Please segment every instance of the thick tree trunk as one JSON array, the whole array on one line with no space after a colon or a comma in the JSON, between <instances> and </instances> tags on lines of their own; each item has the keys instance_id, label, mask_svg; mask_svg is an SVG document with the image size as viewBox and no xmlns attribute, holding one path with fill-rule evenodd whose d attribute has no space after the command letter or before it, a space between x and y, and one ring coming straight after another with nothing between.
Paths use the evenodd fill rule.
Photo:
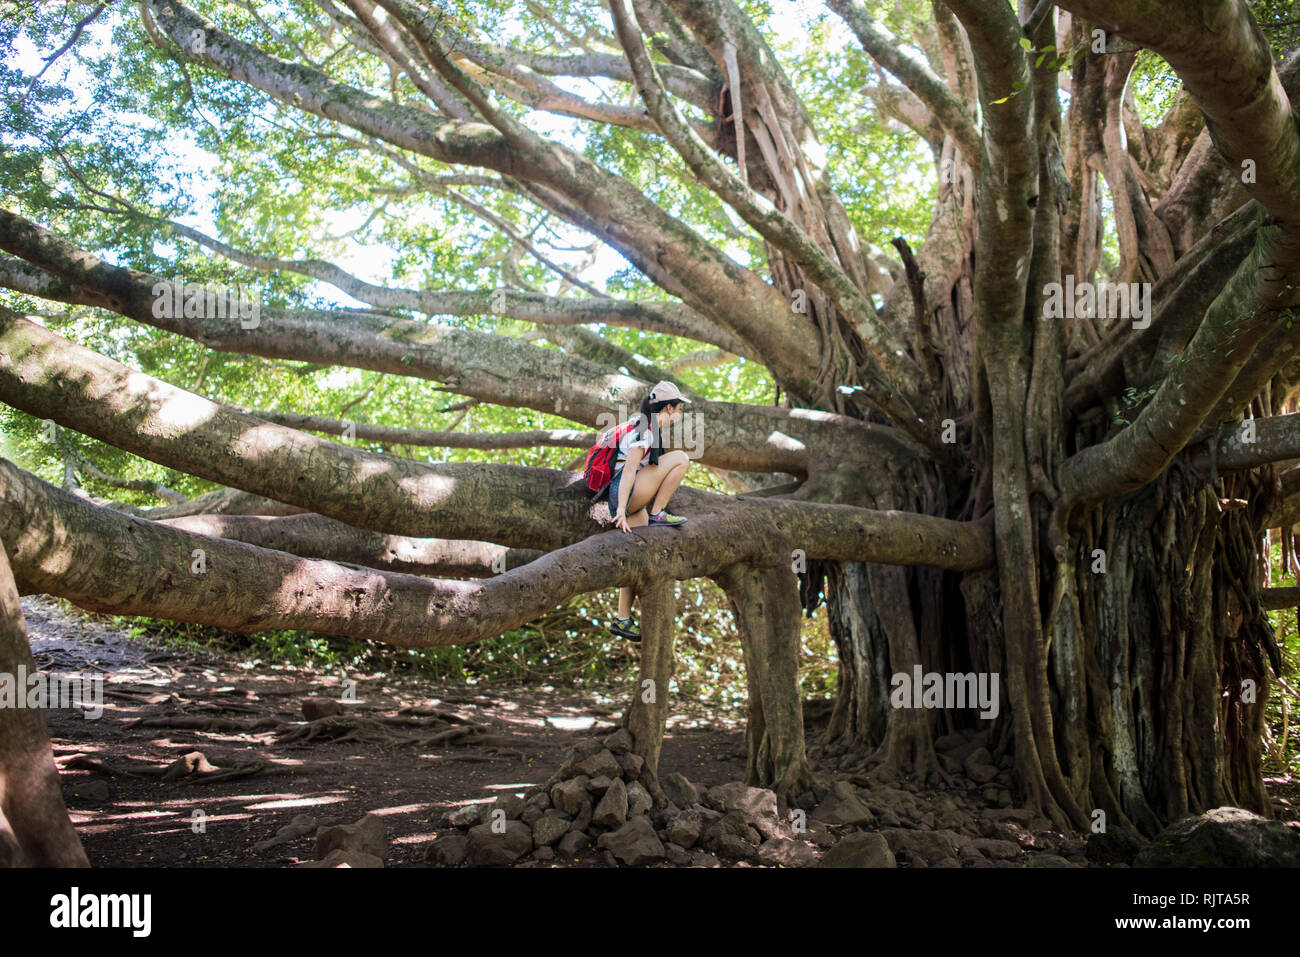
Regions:
<instances>
[{"instance_id":1,"label":"thick tree trunk","mask_svg":"<svg viewBox=\"0 0 1300 957\"><path fill-rule=\"evenodd\" d=\"M669 708L669 688L674 668L674 644L676 628L676 583L671 577L656 577L635 586L641 609L641 664L631 703L626 713L625 724L634 737L637 752L645 759L647 767L657 776L664 732Z\"/></svg>"},{"instance_id":2,"label":"thick tree trunk","mask_svg":"<svg viewBox=\"0 0 1300 957\"><path fill-rule=\"evenodd\" d=\"M800 616L797 581L789 566L732 565L713 578L727 593L742 640L749 698L746 744L747 749L746 782L752 785L772 788L787 802L808 807L815 798L815 782L806 757L801 700L798 689L798 667Z\"/></svg>"},{"instance_id":3,"label":"thick tree trunk","mask_svg":"<svg viewBox=\"0 0 1300 957\"><path fill-rule=\"evenodd\" d=\"M1270 668L1281 663L1261 601L1257 558L1267 494L1260 494L1268 479L1241 474L1207 486L1195 474L1176 469L1128 503L1100 511L1089 524L1077 558L1074 593L1063 597L1077 600L1078 617L1058 616L1053 655L1054 696L1064 719L1058 746L1078 800L1150 835L1168 820L1228 803L1267 814L1269 801L1263 790L1259 746ZM1247 508L1231 508L1232 499L1251 499ZM1075 689L1086 688L1086 700Z\"/></svg>"},{"instance_id":4,"label":"thick tree trunk","mask_svg":"<svg viewBox=\"0 0 1300 957\"><path fill-rule=\"evenodd\" d=\"M64 803L52 755L44 713L40 708L0 706L0 866L73 867L89 865ZM29 676L38 673L29 649L19 597L4 546L0 541L0 673L16 682L20 670ZM16 694L26 697L26 688L16 685Z\"/></svg>"}]
</instances>

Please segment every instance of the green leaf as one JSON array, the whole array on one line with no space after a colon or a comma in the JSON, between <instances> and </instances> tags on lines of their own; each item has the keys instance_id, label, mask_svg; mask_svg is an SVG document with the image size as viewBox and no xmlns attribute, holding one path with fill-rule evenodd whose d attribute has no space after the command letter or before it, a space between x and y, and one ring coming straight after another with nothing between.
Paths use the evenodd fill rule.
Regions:
<instances>
[{"instance_id":1,"label":"green leaf","mask_svg":"<svg viewBox=\"0 0 1300 957\"><path fill-rule=\"evenodd\" d=\"M1018 40L1021 46L1027 52L1032 50L1033 48L1032 42L1026 37L1022 37Z\"/></svg>"}]
</instances>

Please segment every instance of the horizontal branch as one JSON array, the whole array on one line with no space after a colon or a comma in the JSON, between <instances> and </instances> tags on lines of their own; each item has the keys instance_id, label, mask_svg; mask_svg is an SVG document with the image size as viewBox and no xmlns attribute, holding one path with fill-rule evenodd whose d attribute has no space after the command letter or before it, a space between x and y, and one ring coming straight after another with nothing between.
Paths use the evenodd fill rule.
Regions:
<instances>
[{"instance_id":1,"label":"horizontal branch","mask_svg":"<svg viewBox=\"0 0 1300 957\"><path fill-rule=\"evenodd\" d=\"M1300 413L1232 422L1221 427L1215 439L1214 468L1221 472L1256 468L1266 464L1300 458ZM1207 445L1189 458L1189 465L1203 474L1208 474L1211 468L1211 454Z\"/></svg>"},{"instance_id":2,"label":"horizontal branch","mask_svg":"<svg viewBox=\"0 0 1300 957\"><path fill-rule=\"evenodd\" d=\"M595 443L596 433L558 429L500 433L476 433L412 429L361 423L305 414L267 411L234 406L237 410L267 421L300 430L318 432L392 445L493 450L537 447L587 448Z\"/></svg>"},{"instance_id":3,"label":"horizontal branch","mask_svg":"<svg viewBox=\"0 0 1300 957\"><path fill-rule=\"evenodd\" d=\"M193 533L242 542L306 558L314 558L424 576L462 578L484 578L524 565L542 556L541 550L516 549L484 542L395 536L364 530L314 513L280 517L257 515L197 515L159 520L162 524Z\"/></svg>"},{"instance_id":4,"label":"horizontal branch","mask_svg":"<svg viewBox=\"0 0 1300 957\"><path fill-rule=\"evenodd\" d=\"M265 256L237 248L180 223L165 222L166 229L197 242L234 262L262 271L289 271L325 282L356 299L378 309L410 309L431 316L498 315L541 324L572 325L597 323L656 332L711 344L756 359L752 349L693 310L679 303L634 301L600 297L576 299L506 288L487 290L421 290L377 285L363 280L324 260L294 260Z\"/></svg>"},{"instance_id":5,"label":"horizontal branch","mask_svg":"<svg viewBox=\"0 0 1300 957\"><path fill-rule=\"evenodd\" d=\"M1216 297L1192 339L1133 423L1105 442L1080 451L1065 462L1060 470L1059 483L1063 498L1060 509L1138 490L1158 475L1191 438L1251 356L1256 345L1278 322L1280 313L1274 306L1278 278L1300 273L1300 260L1279 239L1278 227L1260 227L1253 249ZM1295 293L1287 291L1284 296L1295 299Z\"/></svg>"},{"instance_id":6,"label":"horizontal branch","mask_svg":"<svg viewBox=\"0 0 1300 957\"><path fill-rule=\"evenodd\" d=\"M385 642L404 647L431 647L472 642L516 629L576 595L638 582L656 574L688 579L738 562L759 561L767 565L788 551L778 533L762 534L757 522L733 513L703 517L692 529L649 528L636 535L613 531L551 553L514 570L479 581L433 579L301 557L232 540L203 535L99 507L60 490L0 459L0 537L7 547L20 592L55 594L89 610L205 624L245 632L273 629L300 629Z\"/></svg>"},{"instance_id":7,"label":"horizontal branch","mask_svg":"<svg viewBox=\"0 0 1300 957\"><path fill-rule=\"evenodd\" d=\"M354 312L262 309L257 327L245 329L237 316L155 315L159 300L175 296L175 282L110 264L17 215L0 209L0 246L64 280L71 299L85 300L151 326L182 335L214 349L251 355L340 365L438 381L447 390L501 405L525 407L599 427L612 410L635 407L652 383L557 350L538 347L518 339L474 330ZM691 411L706 415L710 432L705 463L745 471L782 471L797 475L806 471L810 447L817 446L830 459L842 454L856 442L888 437L893 431L838 417L828 420L791 410L696 400ZM60 291L46 283L46 294L55 295Z\"/></svg>"},{"instance_id":8,"label":"horizontal branch","mask_svg":"<svg viewBox=\"0 0 1300 957\"><path fill-rule=\"evenodd\" d=\"M1293 607L1300 608L1300 587L1274 587L1261 589L1259 593L1264 610L1280 610Z\"/></svg>"},{"instance_id":9,"label":"horizontal branch","mask_svg":"<svg viewBox=\"0 0 1300 957\"><path fill-rule=\"evenodd\" d=\"M505 465L470 463L427 464L364 451L266 422L176 388L59 337L40 326L0 310L0 401L169 467L322 514L354 526L392 534L475 540L549 551L572 544L599 530L607 507L593 506L578 473ZM973 568L991 562L991 542L979 525L905 513L769 499L737 500L683 487L675 493L673 508L690 516L692 533L709 516L743 512L771 530L775 523L805 550L806 557ZM910 451L889 452L884 444L874 453L873 464L885 470L902 468ZM801 410L783 410L834 424L838 417ZM789 440L774 431L770 441Z\"/></svg>"}]
</instances>

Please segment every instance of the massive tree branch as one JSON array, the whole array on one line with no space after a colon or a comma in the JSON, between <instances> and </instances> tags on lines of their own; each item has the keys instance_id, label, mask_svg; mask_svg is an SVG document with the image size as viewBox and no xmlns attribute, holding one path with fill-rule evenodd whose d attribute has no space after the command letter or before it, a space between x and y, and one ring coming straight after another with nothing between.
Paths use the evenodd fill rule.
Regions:
<instances>
[{"instance_id":1,"label":"massive tree branch","mask_svg":"<svg viewBox=\"0 0 1300 957\"><path fill-rule=\"evenodd\" d=\"M579 474L516 466L469 464L430 465L342 446L254 418L173 387L71 343L11 313L0 313L0 401L169 467L307 509L361 528L395 534L491 541L523 548L558 549L595 532L591 504ZM919 515L772 499L734 500L682 487L673 501L691 515L738 510L758 515L789 533L809 558L844 558L903 564L922 563L955 568L981 567L993 559L985 527ZM875 464L891 468L883 446ZM769 440L780 446L784 437L774 431Z\"/></svg>"},{"instance_id":2,"label":"massive tree branch","mask_svg":"<svg viewBox=\"0 0 1300 957\"><path fill-rule=\"evenodd\" d=\"M312 513L280 517L261 515L197 515L159 520L148 514L136 516L159 521L168 526L203 535L234 540L295 555L431 577L483 578L525 565L544 554L541 550L509 548L485 542L407 537L372 532Z\"/></svg>"},{"instance_id":3,"label":"massive tree branch","mask_svg":"<svg viewBox=\"0 0 1300 957\"><path fill-rule=\"evenodd\" d=\"M264 420L299 430L328 433L334 436L347 436L389 445L497 450L543 446L569 448L589 448L595 441L596 433L557 429L502 433L476 433L412 429L341 420L321 416L235 407L240 411Z\"/></svg>"},{"instance_id":4,"label":"massive tree branch","mask_svg":"<svg viewBox=\"0 0 1300 957\"><path fill-rule=\"evenodd\" d=\"M269 357L333 363L444 382L445 389L499 404L532 408L596 426L620 403L633 407L652 384L553 349L544 349L516 339L464 329L355 313L263 310L259 327L244 330L236 317L155 316L159 297L173 295L171 281L105 262L15 215L0 209L0 248L19 255L71 285L68 301L89 302L153 326L191 338L215 349ZM693 410L707 415L710 430L707 463L744 471L786 471L798 475L807 469L807 447L825 441L827 450L845 447L844 431L815 416L769 407L748 407L700 400ZM873 433L886 439L892 431L832 416L865 439ZM769 462L758 454L777 435L785 450ZM44 294L57 295L59 290L47 282Z\"/></svg>"},{"instance_id":5,"label":"massive tree branch","mask_svg":"<svg viewBox=\"0 0 1300 957\"><path fill-rule=\"evenodd\" d=\"M386 0L384 7L411 14L404 23L446 78L509 134L488 125L455 121L435 123L418 110L385 102L299 65L283 62L229 36L176 0L149 0L159 22L190 56L235 79L249 83L288 105L339 122L409 150L446 162L491 168L558 195L564 203L547 205L608 243L654 281L759 350L782 378L811 395L818 365L815 344L788 337L789 303L761 278L703 240L695 231L650 201L627 180L606 171L576 151L545 140L493 109L459 68L437 51L437 42L422 14ZM196 33L206 38L200 51L185 46Z\"/></svg>"}]
</instances>

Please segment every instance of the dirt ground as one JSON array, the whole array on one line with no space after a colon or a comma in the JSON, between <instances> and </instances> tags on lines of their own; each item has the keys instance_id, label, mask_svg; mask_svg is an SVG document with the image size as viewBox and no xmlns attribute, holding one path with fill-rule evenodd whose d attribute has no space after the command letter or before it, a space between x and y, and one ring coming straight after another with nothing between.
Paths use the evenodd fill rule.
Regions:
<instances>
[{"instance_id":1,"label":"dirt ground","mask_svg":"<svg viewBox=\"0 0 1300 957\"><path fill-rule=\"evenodd\" d=\"M350 692L339 675L301 669L259 667L126 636L105 620L69 613L49 598L22 599L33 656L43 670L104 675L103 715L93 720L74 708L47 711L51 738L71 816L93 866L290 866L314 859L311 836L262 850L254 846L303 813L327 823L351 823L370 811L384 818L391 846L388 866L420 864L446 810L545 782L578 739L615 728L626 690L580 691L558 687L508 688L479 694L473 688L379 675L351 674L356 686ZM744 730L735 716L682 702L669 719L660 766L707 786L744 778ZM342 705L354 739L283 740L302 727L304 698L354 698ZM217 771L159 776L170 764L198 750ZM417 739L460 728L474 728L474 736L422 745ZM216 720L208 730L180 725Z\"/></svg>"},{"instance_id":2,"label":"dirt ground","mask_svg":"<svg viewBox=\"0 0 1300 957\"><path fill-rule=\"evenodd\" d=\"M578 740L614 730L630 688L596 690L546 686L478 689L384 674L331 674L321 670L259 665L124 634L109 619L82 615L42 596L22 599L33 656L41 670L104 676L103 715L92 720L76 709L50 709L46 715L69 809L92 865L116 867L285 867L314 860L314 832L273 846L262 845L297 816L307 814L326 824L353 823L369 812L383 817L389 834L388 866L424 866L426 848L440 832L443 812L543 784ZM659 766L705 788L744 777L744 714L675 697ZM1300 820L1300 781L1267 781L1279 819ZM302 706L312 698L343 713L308 724ZM808 711L810 743L824 716L824 708Z\"/></svg>"}]
</instances>

